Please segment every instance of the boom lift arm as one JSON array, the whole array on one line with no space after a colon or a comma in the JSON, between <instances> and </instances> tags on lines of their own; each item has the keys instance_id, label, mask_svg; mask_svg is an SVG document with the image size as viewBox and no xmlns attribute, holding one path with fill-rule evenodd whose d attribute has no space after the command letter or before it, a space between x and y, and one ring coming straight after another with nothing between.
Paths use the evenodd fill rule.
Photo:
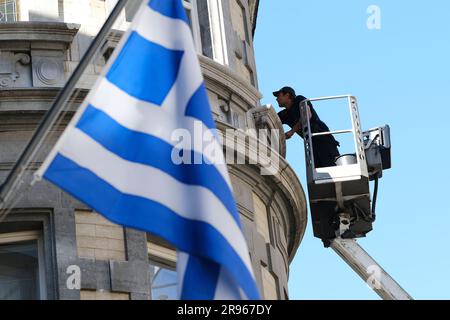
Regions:
<instances>
[{"instance_id":1,"label":"boom lift arm","mask_svg":"<svg viewBox=\"0 0 450 320\"><path fill-rule=\"evenodd\" d=\"M331 243L330 247L356 272L383 300L414 300L388 273L357 243L355 239L348 239L336 238Z\"/></svg>"}]
</instances>

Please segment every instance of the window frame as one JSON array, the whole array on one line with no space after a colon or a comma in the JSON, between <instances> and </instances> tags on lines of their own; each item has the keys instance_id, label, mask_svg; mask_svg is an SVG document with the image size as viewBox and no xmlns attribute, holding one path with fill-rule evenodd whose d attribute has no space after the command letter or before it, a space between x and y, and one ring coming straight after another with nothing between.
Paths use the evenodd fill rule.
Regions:
<instances>
[{"instance_id":1,"label":"window frame","mask_svg":"<svg viewBox=\"0 0 450 320\"><path fill-rule=\"evenodd\" d=\"M246 7L241 0L235 0L237 5L239 6L241 10L243 26L244 30L244 39L241 39L242 43L242 51L243 49L242 57L242 61L244 65L249 72L250 82L253 87L256 87L256 82L255 71L251 66L251 62L249 58L248 47L251 47L253 43L253 37L250 31L250 13L248 13Z\"/></svg>"},{"instance_id":2,"label":"window frame","mask_svg":"<svg viewBox=\"0 0 450 320\"><path fill-rule=\"evenodd\" d=\"M19 1L17 0L0 0L0 8L3 6L5 10L4 16L5 20L6 21L1 21L0 23L10 23L19 21L20 13ZM13 3L14 9L15 10L11 13L7 13L6 11L8 2ZM14 15L14 19L15 20L11 21L6 20L8 15L13 13Z\"/></svg>"},{"instance_id":3,"label":"window frame","mask_svg":"<svg viewBox=\"0 0 450 320\"><path fill-rule=\"evenodd\" d=\"M238 0L236 1L239 6L241 10L243 22L244 33L244 37L243 42L244 41L249 45L251 45L251 39L249 25L249 16L245 7L241 1L242 0Z\"/></svg>"},{"instance_id":4,"label":"window frame","mask_svg":"<svg viewBox=\"0 0 450 320\"><path fill-rule=\"evenodd\" d=\"M169 271L177 272L176 264L177 262L177 254L175 249L167 247L166 245L157 243L159 239L147 239L147 249L149 268L150 266L161 269L165 269ZM156 274L153 274L150 280L150 290L153 291L153 280L156 276Z\"/></svg>"},{"instance_id":5,"label":"window frame","mask_svg":"<svg viewBox=\"0 0 450 320\"><path fill-rule=\"evenodd\" d=\"M176 250L157 243L154 241L147 241L147 247L148 259L154 262L166 267L176 269L177 255Z\"/></svg>"},{"instance_id":6,"label":"window frame","mask_svg":"<svg viewBox=\"0 0 450 320\"><path fill-rule=\"evenodd\" d=\"M229 66L228 54L224 21L223 9L222 4L222 0L206 0L208 3L209 16L211 29L212 45L214 61L226 66Z\"/></svg>"},{"instance_id":7,"label":"window frame","mask_svg":"<svg viewBox=\"0 0 450 320\"><path fill-rule=\"evenodd\" d=\"M223 15L222 0L200 0L203 1L207 1L208 13L208 17L211 31L210 35L211 39L213 60L223 65L227 66L229 65L226 39L225 27ZM197 53L204 56L200 30L200 24L197 5L197 0L183 0L183 4L185 9L190 12L192 26L191 26Z\"/></svg>"},{"instance_id":8,"label":"window frame","mask_svg":"<svg viewBox=\"0 0 450 320\"><path fill-rule=\"evenodd\" d=\"M202 54L202 47L200 31L200 27L197 8L197 0L183 0L183 5L186 11L189 11L189 15L191 19L191 25L194 42L197 53Z\"/></svg>"},{"instance_id":9,"label":"window frame","mask_svg":"<svg viewBox=\"0 0 450 320\"><path fill-rule=\"evenodd\" d=\"M38 261L39 287L39 294L40 292L39 300L47 300L47 286L45 266L44 248L43 239L42 233L38 231L24 231L22 232L0 233L0 245L15 244L19 244L23 242L33 241L37 241Z\"/></svg>"}]
</instances>

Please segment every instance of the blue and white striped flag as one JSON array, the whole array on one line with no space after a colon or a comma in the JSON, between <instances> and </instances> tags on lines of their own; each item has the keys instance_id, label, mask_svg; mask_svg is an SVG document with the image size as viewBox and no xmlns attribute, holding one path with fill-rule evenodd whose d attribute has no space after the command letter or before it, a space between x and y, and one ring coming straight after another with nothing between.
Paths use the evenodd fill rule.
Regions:
<instances>
[{"instance_id":1,"label":"blue and white striped flag","mask_svg":"<svg viewBox=\"0 0 450 320\"><path fill-rule=\"evenodd\" d=\"M204 83L187 18L181 0L151 0L143 5L103 76L98 81L37 175L54 183L115 223L149 232L165 239L178 249L177 271L179 276L178 287L181 299L260 299L246 242L242 230L225 161L205 161L199 164L175 164L172 158L176 144L170 137L175 130L182 129L192 132L198 124L213 137L213 143L223 159L222 148L217 137ZM209 158L200 145L193 143L187 151L194 158ZM182 153L187 150L175 150Z\"/></svg>"}]
</instances>

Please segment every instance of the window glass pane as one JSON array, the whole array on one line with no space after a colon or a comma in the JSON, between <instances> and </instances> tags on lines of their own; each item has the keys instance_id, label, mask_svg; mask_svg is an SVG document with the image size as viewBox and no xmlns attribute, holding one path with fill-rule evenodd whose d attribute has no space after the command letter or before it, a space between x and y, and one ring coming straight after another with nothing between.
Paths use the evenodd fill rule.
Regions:
<instances>
[{"instance_id":1,"label":"window glass pane","mask_svg":"<svg viewBox=\"0 0 450 320\"><path fill-rule=\"evenodd\" d=\"M16 0L0 0L0 22L13 22L17 20L17 15Z\"/></svg>"},{"instance_id":2,"label":"window glass pane","mask_svg":"<svg viewBox=\"0 0 450 320\"><path fill-rule=\"evenodd\" d=\"M11 244L0 245L0 300L35 300L39 299L39 282L38 253L37 242L35 241Z\"/></svg>"},{"instance_id":3,"label":"window glass pane","mask_svg":"<svg viewBox=\"0 0 450 320\"><path fill-rule=\"evenodd\" d=\"M151 280L151 292L153 300L177 300L177 276L176 271L167 268L156 266L151 264L149 268L150 274L152 275Z\"/></svg>"},{"instance_id":4,"label":"window glass pane","mask_svg":"<svg viewBox=\"0 0 450 320\"><path fill-rule=\"evenodd\" d=\"M12 1L8 2L6 2L6 11L9 13L13 13L14 11L14 2Z\"/></svg>"},{"instance_id":5,"label":"window glass pane","mask_svg":"<svg viewBox=\"0 0 450 320\"><path fill-rule=\"evenodd\" d=\"M198 1L197 4L198 17L199 21L200 32L202 47L202 54L212 59L213 59L212 37L211 32L211 26L209 18L208 3L207 1Z\"/></svg>"}]
</instances>

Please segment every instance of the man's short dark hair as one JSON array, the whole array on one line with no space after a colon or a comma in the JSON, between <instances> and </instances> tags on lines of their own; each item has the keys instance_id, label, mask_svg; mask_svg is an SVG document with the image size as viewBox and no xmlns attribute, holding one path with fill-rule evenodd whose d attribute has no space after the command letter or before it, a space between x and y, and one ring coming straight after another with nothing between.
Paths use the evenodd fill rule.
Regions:
<instances>
[{"instance_id":1,"label":"man's short dark hair","mask_svg":"<svg viewBox=\"0 0 450 320\"><path fill-rule=\"evenodd\" d=\"M277 91L273 92L273 94L276 98L280 93L286 94L289 94L291 97L295 99L296 98L296 94L294 89L288 86L286 86Z\"/></svg>"}]
</instances>

